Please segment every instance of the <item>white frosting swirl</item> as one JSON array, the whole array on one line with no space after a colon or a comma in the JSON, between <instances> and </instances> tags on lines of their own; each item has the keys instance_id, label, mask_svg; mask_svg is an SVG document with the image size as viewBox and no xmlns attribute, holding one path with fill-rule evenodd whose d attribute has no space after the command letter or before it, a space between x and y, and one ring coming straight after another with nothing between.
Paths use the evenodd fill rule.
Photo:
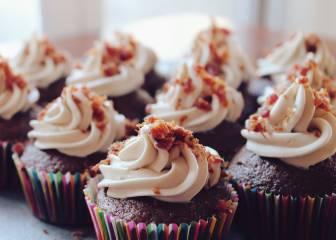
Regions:
<instances>
[{"instance_id":1,"label":"white frosting swirl","mask_svg":"<svg viewBox=\"0 0 336 240\"><path fill-rule=\"evenodd\" d=\"M69 57L67 53L56 50L52 44L45 38L39 38L34 34L31 39L23 45L24 46L17 56L10 62L16 72L23 75L30 83L39 88L47 88L51 84L59 79L69 74L70 68Z\"/></svg>"},{"instance_id":2,"label":"white frosting swirl","mask_svg":"<svg viewBox=\"0 0 336 240\"><path fill-rule=\"evenodd\" d=\"M298 78L298 80L292 83L288 89L276 100L274 97L272 101L266 101L263 106L259 109L259 114L252 115L246 122L246 129L242 130L242 134L247 140L246 148L261 156L278 158L287 163L298 167L307 168L320 162L326 159L334 154L336 150L336 117L332 112L328 95L323 89L318 92L311 88L306 78Z\"/></svg>"},{"instance_id":3,"label":"white frosting swirl","mask_svg":"<svg viewBox=\"0 0 336 240\"><path fill-rule=\"evenodd\" d=\"M149 196L163 201L174 202L188 202L205 187L211 187L218 183L220 177L221 161L210 166L215 170L209 173L208 164L208 155L202 146L202 152L196 156L192 149L187 143L182 143L175 145L170 149L160 148L151 134L152 123L144 126L140 130L138 135L127 140L122 148L117 154L111 153L109 157L112 162L108 165L100 165L100 170L104 178L97 186L101 188L108 188L107 195L114 198L124 198L145 196Z\"/></svg>"},{"instance_id":4,"label":"white frosting swirl","mask_svg":"<svg viewBox=\"0 0 336 240\"><path fill-rule=\"evenodd\" d=\"M244 106L244 102L241 93L231 87L226 85L223 81L209 74L200 66L193 67L184 65L175 82L171 82L167 90L157 96L157 102L148 106L147 110L152 116L169 121L173 121L190 130L196 132L201 132L213 129L224 120L233 121L237 120L240 116ZM207 104L204 107L202 103Z\"/></svg>"},{"instance_id":5,"label":"white frosting swirl","mask_svg":"<svg viewBox=\"0 0 336 240\"><path fill-rule=\"evenodd\" d=\"M28 133L28 136L35 139L35 146L41 149L56 149L61 152L68 155L82 157L100 151L106 151L109 146L114 140L119 139L125 135L125 117L114 110L111 101L104 101L104 99L94 94L87 89L83 88L78 89L74 87L66 87L63 91L62 95L47 106L45 110L41 112L38 120L32 120L31 123L33 130Z\"/></svg>"},{"instance_id":6,"label":"white frosting swirl","mask_svg":"<svg viewBox=\"0 0 336 240\"><path fill-rule=\"evenodd\" d=\"M156 56L152 50L138 43L136 43L130 35L120 34L115 34L113 39L108 42L96 42L94 49L92 49L83 65L79 68L74 68L67 80L67 85L86 86L97 93L115 97L125 95L134 91L142 86L144 82L145 76L150 70L152 70L156 62Z\"/></svg>"},{"instance_id":7,"label":"white frosting swirl","mask_svg":"<svg viewBox=\"0 0 336 240\"><path fill-rule=\"evenodd\" d=\"M11 119L16 113L23 112L27 111L34 104L38 101L39 97L39 93L37 89L32 87L29 83L19 75L15 75L12 71L8 63L4 59L0 58L0 117L7 120Z\"/></svg>"},{"instance_id":8,"label":"white frosting swirl","mask_svg":"<svg viewBox=\"0 0 336 240\"><path fill-rule=\"evenodd\" d=\"M214 24L209 28L199 33L194 42L192 54L192 57L196 63L205 66L210 73L217 75L224 79L228 85L236 89L239 87L244 80L253 75L253 68L251 62L232 38L230 29L220 28Z\"/></svg>"},{"instance_id":9,"label":"white frosting swirl","mask_svg":"<svg viewBox=\"0 0 336 240\"><path fill-rule=\"evenodd\" d=\"M261 76L270 75L275 80L285 74L296 64L303 64L307 57L307 53L312 53L314 60L325 73L330 76L336 76L336 61L330 52L326 44L319 39L315 34L305 35L301 32L298 32L287 41L282 44L276 48L268 55L264 58L258 61L258 74Z\"/></svg>"}]
</instances>

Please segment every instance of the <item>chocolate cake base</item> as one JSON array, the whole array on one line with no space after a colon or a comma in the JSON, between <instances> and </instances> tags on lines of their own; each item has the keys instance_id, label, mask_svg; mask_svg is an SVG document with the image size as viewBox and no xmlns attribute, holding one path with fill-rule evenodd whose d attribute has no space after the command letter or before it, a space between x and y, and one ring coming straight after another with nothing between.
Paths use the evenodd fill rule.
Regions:
<instances>
[{"instance_id":1,"label":"chocolate cake base","mask_svg":"<svg viewBox=\"0 0 336 240\"><path fill-rule=\"evenodd\" d=\"M288 165L284 163L279 159L261 157L243 147L232 161L227 172L232 175L234 180L241 183L249 184L252 188L256 188L261 191L296 196L304 196L308 195L312 196L316 196L333 193L336 193L336 156L333 156L311 167L307 170Z\"/></svg>"},{"instance_id":2,"label":"chocolate cake base","mask_svg":"<svg viewBox=\"0 0 336 240\"><path fill-rule=\"evenodd\" d=\"M45 105L55 99L60 96L65 85L65 77L63 77L53 83L46 88L39 88L40 95L39 104L44 105Z\"/></svg>"},{"instance_id":3,"label":"chocolate cake base","mask_svg":"<svg viewBox=\"0 0 336 240\"><path fill-rule=\"evenodd\" d=\"M223 199L225 200L229 200L231 195L228 191L223 182L219 182L215 187L205 190L203 190L198 194L188 203L176 203L159 201L151 197L143 197L123 199L118 199L112 198L106 195L106 189L100 189L97 195L97 206L104 211L109 213L121 220L127 221L142 222L147 224L152 223L178 223L176 224L185 223L189 223L193 221L197 221L200 219L207 219L218 212L217 206L218 201Z\"/></svg>"},{"instance_id":4,"label":"chocolate cake base","mask_svg":"<svg viewBox=\"0 0 336 240\"><path fill-rule=\"evenodd\" d=\"M145 82L142 88L147 91L150 95L154 97L157 91L162 88L162 87L167 81L168 80L159 74L154 70L151 70L145 77Z\"/></svg>"},{"instance_id":5,"label":"chocolate cake base","mask_svg":"<svg viewBox=\"0 0 336 240\"><path fill-rule=\"evenodd\" d=\"M79 157L69 156L62 153L56 150L41 150L34 146L32 142L28 142L25 147L24 151L20 157L20 160L25 164L26 168L32 167L40 171L52 172L56 172L60 171L63 174L67 172L74 173L79 172L81 173L85 171L90 169L90 167L96 164L102 160L106 158L106 153L95 153L90 155L86 157Z\"/></svg>"},{"instance_id":6,"label":"chocolate cake base","mask_svg":"<svg viewBox=\"0 0 336 240\"><path fill-rule=\"evenodd\" d=\"M241 131L242 127L239 123L235 123L227 121L223 121L222 123L215 128L209 131L203 132L194 133L193 135L200 140L200 143L205 146L208 146L218 151L219 154L227 161L231 160L235 153L237 153L241 147L245 144L245 139L241 135Z\"/></svg>"},{"instance_id":7,"label":"chocolate cake base","mask_svg":"<svg viewBox=\"0 0 336 240\"><path fill-rule=\"evenodd\" d=\"M137 90L133 92L123 96L109 98L112 100L114 104L114 108L120 113L124 115L129 119L136 119L141 121L145 116L146 115L145 111L146 105L153 102L153 100L147 92L141 89L142 90Z\"/></svg>"},{"instance_id":8,"label":"chocolate cake base","mask_svg":"<svg viewBox=\"0 0 336 240\"><path fill-rule=\"evenodd\" d=\"M3 141L14 142L21 141L25 141L27 138L27 134L31 129L30 125L29 124L30 120L36 118L37 114L40 109L41 108L37 106L26 112L20 112L14 115L11 119L7 120L0 118L0 140Z\"/></svg>"}]
</instances>

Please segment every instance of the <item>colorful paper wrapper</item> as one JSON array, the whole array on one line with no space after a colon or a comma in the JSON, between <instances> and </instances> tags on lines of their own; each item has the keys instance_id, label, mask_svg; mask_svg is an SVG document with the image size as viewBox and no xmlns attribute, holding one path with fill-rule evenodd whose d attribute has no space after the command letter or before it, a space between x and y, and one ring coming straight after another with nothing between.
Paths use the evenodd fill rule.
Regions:
<instances>
[{"instance_id":1,"label":"colorful paper wrapper","mask_svg":"<svg viewBox=\"0 0 336 240\"><path fill-rule=\"evenodd\" d=\"M239 195L239 206L237 215L240 226L243 226L249 235L255 239L332 239L336 239L336 194L333 194L317 197L304 196L296 197L288 195L278 195L261 191L240 183L234 183Z\"/></svg>"},{"instance_id":2,"label":"colorful paper wrapper","mask_svg":"<svg viewBox=\"0 0 336 240\"><path fill-rule=\"evenodd\" d=\"M162 224L149 223L151 224L141 223L137 223L133 221L128 222L120 220L117 217L105 212L98 207L95 202L97 191L97 186L98 178L90 180L84 191L86 200L98 240L137 240L183 240L224 239L229 230L238 205L238 199L237 194L230 184L227 185L227 189L231 194L231 199L221 203L225 207L216 214L206 219L195 219L195 222L178 224L174 223Z\"/></svg>"},{"instance_id":3,"label":"colorful paper wrapper","mask_svg":"<svg viewBox=\"0 0 336 240\"><path fill-rule=\"evenodd\" d=\"M68 172L64 174L60 172L52 173L54 172L39 171L32 167L25 167L25 165L19 158L18 154L14 153L13 156L14 161L21 183L22 187L27 203L36 217L44 221L55 224L64 225L80 225L90 223L90 217L84 199L83 189L89 176L89 173L76 173L72 174Z\"/></svg>"},{"instance_id":4,"label":"colorful paper wrapper","mask_svg":"<svg viewBox=\"0 0 336 240\"><path fill-rule=\"evenodd\" d=\"M1 141L0 144L0 189L3 189L9 186L13 181L16 175L16 173L12 158L12 144L8 142L5 142Z\"/></svg>"}]
</instances>

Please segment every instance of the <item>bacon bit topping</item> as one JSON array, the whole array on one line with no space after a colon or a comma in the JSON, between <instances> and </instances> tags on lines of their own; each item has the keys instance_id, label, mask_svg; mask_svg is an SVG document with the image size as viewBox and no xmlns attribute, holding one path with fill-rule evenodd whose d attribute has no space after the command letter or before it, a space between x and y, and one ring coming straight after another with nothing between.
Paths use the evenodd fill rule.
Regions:
<instances>
[{"instance_id":1,"label":"bacon bit topping","mask_svg":"<svg viewBox=\"0 0 336 240\"><path fill-rule=\"evenodd\" d=\"M307 77L302 77L297 81L301 84L307 84L309 82Z\"/></svg>"},{"instance_id":2,"label":"bacon bit topping","mask_svg":"<svg viewBox=\"0 0 336 240\"><path fill-rule=\"evenodd\" d=\"M72 94L72 98L78 107L79 104L80 106L81 101L77 96L73 95Z\"/></svg>"},{"instance_id":3,"label":"bacon bit topping","mask_svg":"<svg viewBox=\"0 0 336 240\"><path fill-rule=\"evenodd\" d=\"M188 81L183 82L183 89L185 93L190 93L194 91L195 90L195 86L194 86L192 81L189 77L187 80Z\"/></svg>"},{"instance_id":4,"label":"bacon bit topping","mask_svg":"<svg viewBox=\"0 0 336 240\"><path fill-rule=\"evenodd\" d=\"M270 110L266 109L263 111L262 110L261 116L264 118L268 118L270 114Z\"/></svg>"},{"instance_id":5,"label":"bacon bit topping","mask_svg":"<svg viewBox=\"0 0 336 240\"><path fill-rule=\"evenodd\" d=\"M134 58L137 45L135 41L131 36L125 35L126 36L120 35L121 38L125 38L126 42L127 42L125 45L121 46L114 46L107 42L105 42L104 47L104 52L101 60L103 67L102 66L102 71L105 76L112 76L119 73L119 67L120 65L130 61L133 57Z\"/></svg>"},{"instance_id":6,"label":"bacon bit topping","mask_svg":"<svg viewBox=\"0 0 336 240\"><path fill-rule=\"evenodd\" d=\"M314 90L313 92L314 98L314 105L318 108L322 109L326 111L331 111L332 107L331 108L330 98L327 91L325 89L321 89L318 91Z\"/></svg>"},{"instance_id":7,"label":"bacon bit topping","mask_svg":"<svg viewBox=\"0 0 336 240\"><path fill-rule=\"evenodd\" d=\"M96 96L92 96L91 101L92 101L93 117L97 122L96 125L101 131L103 131L106 125L105 118L105 111L103 105L103 104L106 99L107 98Z\"/></svg>"},{"instance_id":8,"label":"bacon bit topping","mask_svg":"<svg viewBox=\"0 0 336 240\"><path fill-rule=\"evenodd\" d=\"M111 163L111 159L106 159L102 160L98 163L92 167L91 168L90 170L94 173L96 174L100 173L99 166L102 165L110 165Z\"/></svg>"},{"instance_id":9,"label":"bacon bit topping","mask_svg":"<svg viewBox=\"0 0 336 240\"><path fill-rule=\"evenodd\" d=\"M38 40L39 45L44 48L44 55L51 58L56 65L67 61L67 60L64 54L60 52L59 53L49 40L45 37ZM42 64L46 63L45 62L44 58L41 63Z\"/></svg>"},{"instance_id":10,"label":"bacon bit topping","mask_svg":"<svg viewBox=\"0 0 336 240\"><path fill-rule=\"evenodd\" d=\"M210 102L206 100L208 99L204 98L198 98L195 103L194 105L198 108L205 111L210 111L212 110L211 101Z\"/></svg>"},{"instance_id":11,"label":"bacon bit topping","mask_svg":"<svg viewBox=\"0 0 336 240\"><path fill-rule=\"evenodd\" d=\"M257 114L252 114L254 115L251 115L248 121L249 121L248 131L260 132L264 132L266 131L265 122L264 118Z\"/></svg>"},{"instance_id":12,"label":"bacon bit topping","mask_svg":"<svg viewBox=\"0 0 336 240\"><path fill-rule=\"evenodd\" d=\"M161 193L159 188L155 187L152 189L152 190L155 195L160 195Z\"/></svg>"},{"instance_id":13,"label":"bacon bit topping","mask_svg":"<svg viewBox=\"0 0 336 240\"><path fill-rule=\"evenodd\" d=\"M3 59L0 59L0 72L3 72L4 76L5 83L6 89L12 91L15 84L17 86L21 89L23 89L26 87L27 83L25 79L20 75L14 74L14 73L7 62Z\"/></svg>"},{"instance_id":14,"label":"bacon bit topping","mask_svg":"<svg viewBox=\"0 0 336 240\"><path fill-rule=\"evenodd\" d=\"M267 102L269 105L273 105L278 99L278 95L274 93L272 94L267 98Z\"/></svg>"},{"instance_id":15,"label":"bacon bit topping","mask_svg":"<svg viewBox=\"0 0 336 240\"><path fill-rule=\"evenodd\" d=\"M181 116L179 120L180 124L180 125L184 125L182 124L187 120L188 116L184 115L186 116Z\"/></svg>"}]
</instances>

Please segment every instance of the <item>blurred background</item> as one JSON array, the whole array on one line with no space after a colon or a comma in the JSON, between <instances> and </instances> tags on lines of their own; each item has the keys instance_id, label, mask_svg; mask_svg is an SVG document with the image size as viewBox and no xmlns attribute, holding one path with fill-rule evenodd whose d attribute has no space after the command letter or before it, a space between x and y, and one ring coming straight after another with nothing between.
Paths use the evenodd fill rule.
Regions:
<instances>
[{"instance_id":1,"label":"blurred background","mask_svg":"<svg viewBox=\"0 0 336 240\"><path fill-rule=\"evenodd\" d=\"M237 28L244 26L252 26L258 29L265 29L272 31L293 32L299 30L303 30L307 32L315 32L326 38L336 38L336 31L329 26L336 20L336 16L333 12L336 7L336 0L325 0L321 1L315 0L242 0L168 0L163 1L155 0L23 0L0 0L0 43L9 45L16 41L29 38L32 32L43 33L53 39L60 39L83 35L100 36L105 35L115 29L126 26L134 30L134 23L145 25L148 31L144 31L144 26L141 33L145 39L139 39L151 44L161 47L161 41L165 41L165 44L173 44L177 37L182 41L191 37L185 37L195 32L206 23L210 23L208 16L223 16L232 21ZM172 47L165 50L159 49L161 54L168 58L176 55ZM154 18L160 26L152 27L153 21L147 22L141 19ZM160 31L160 39L157 35L156 30ZM176 21L171 21L173 15Z\"/></svg>"}]
</instances>

